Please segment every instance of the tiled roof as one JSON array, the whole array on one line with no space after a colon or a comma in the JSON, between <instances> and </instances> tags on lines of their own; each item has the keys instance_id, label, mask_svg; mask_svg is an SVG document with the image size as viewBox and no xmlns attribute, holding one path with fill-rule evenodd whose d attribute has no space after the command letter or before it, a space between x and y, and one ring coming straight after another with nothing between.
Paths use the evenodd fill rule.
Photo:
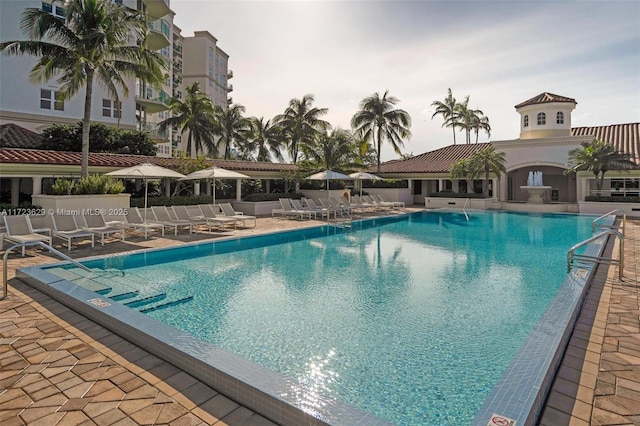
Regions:
<instances>
[{"instance_id":1,"label":"tiled roof","mask_svg":"<svg viewBox=\"0 0 640 426\"><path fill-rule=\"evenodd\" d=\"M380 174L389 173L448 173L451 164L463 158L467 158L472 155L475 151L485 148L491 145L490 143L479 143L477 144L470 144L452 145L418 155L405 160L396 160L383 163L380 167Z\"/></svg>"},{"instance_id":2,"label":"tiled roof","mask_svg":"<svg viewBox=\"0 0 640 426\"><path fill-rule=\"evenodd\" d=\"M54 151L48 150L1 148L0 153L0 163L52 164L71 165L81 165L81 152ZM178 168L181 159L176 158L165 158L148 156L102 153L89 153L89 166L99 166L123 168L147 162L173 169ZM243 161L215 159L206 161L210 166L215 165L226 169L238 171L263 171L267 172L291 170L295 170L297 166L292 164Z\"/></svg>"},{"instance_id":3,"label":"tiled roof","mask_svg":"<svg viewBox=\"0 0 640 426\"><path fill-rule=\"evenodd\" d=\"M492 144L489 143L452 145L418 155L405 160L394 160L383 163L380 168L380 174L391 173L449 173L451 164L460 159L469 157L476 151ZM571 128L571 136L592 136L612 144L617 151L631 154L636 163L640 165L640 123L632 123L604 126Z\"/></svg>"},{"instance_id":4,"label":"tiled roof","mask_svg":"<svg viewBox=\"0 0 640 426\"><path fill-rule=\"evenodd\" d=\"M582 127L572 128L571 131L572 136L593 136L594 139L598 139L612 144L618 152L631 154L633 161L640 165L640 123L629 123L627 124L621 124L604 126Z\"/></svg>"},{"instance_id":5,"label":"tiled roof","mask_svg":"<svg viewBox=\"0 0 640 426\"><path fill-rule=\"evenodd\" d=\"M43 137L39 134L12 123L8 123L0 126L0 147L7 148L39 148L41 145Z\"/></svg>"},{"instance_id":6,"label":"tiled roof","mask_svg":"<svg viewBox=\"0 0 640 426\"><path fill-rule=\"evenodd\" d=\"M556 102L564 102L576 104L578 103L574 100L576 99L561 96L553 94L548 92L545 92L538 95L515 106L516 109L520 108L524 106L538 104Z\"/></svg>"}]
</instances>

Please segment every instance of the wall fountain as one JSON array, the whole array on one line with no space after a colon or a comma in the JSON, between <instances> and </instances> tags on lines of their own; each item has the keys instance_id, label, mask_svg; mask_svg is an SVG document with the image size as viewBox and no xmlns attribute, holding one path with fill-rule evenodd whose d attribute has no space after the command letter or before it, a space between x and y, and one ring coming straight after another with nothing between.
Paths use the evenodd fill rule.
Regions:
<instances>
[{"instance_id":1,"label":"wall fountain","mask_svg":"<svg viewBox=\"0 0 640 426\"><path fill-rule=\"evenodd\" d=\"M543 183L542 171L530 171L528 177L527 181L527 185L520 186L521 190L528 192L529 196L527 203L534 204L543 204L544 200L543 199L544 194L547 190L551 189L551 186L545 186Z\"/></svg>"}]
</instances>

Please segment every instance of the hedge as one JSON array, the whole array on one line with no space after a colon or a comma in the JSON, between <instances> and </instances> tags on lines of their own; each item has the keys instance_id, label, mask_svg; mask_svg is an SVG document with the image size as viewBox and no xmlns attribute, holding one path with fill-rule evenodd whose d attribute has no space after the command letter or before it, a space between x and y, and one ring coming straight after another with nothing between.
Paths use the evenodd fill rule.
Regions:
<instances>
[{"instance_id":1,"label":"hedge","mask_svg":"<svg viewBox=\"0 0 640 426\"><path fill-rule=\"evenodd\" d=\"M603 202L612 203L610 202L619 203L640 203L640 196L623 196L625 197L618 196L614 197L610 196L586 196L584 201L593 202Z\"/></svg>"}]
</instances>

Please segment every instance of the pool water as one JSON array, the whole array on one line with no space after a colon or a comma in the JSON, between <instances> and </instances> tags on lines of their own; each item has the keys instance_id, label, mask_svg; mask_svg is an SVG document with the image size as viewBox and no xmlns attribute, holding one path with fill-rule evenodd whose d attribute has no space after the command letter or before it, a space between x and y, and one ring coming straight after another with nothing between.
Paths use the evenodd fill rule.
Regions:
<instances>
[{"instance_id":1,"label":"pool water","mask_svg":"<svg viewBox=\"0 0 640 426\"><path fill-rule=\"evenodd\" d=\"M425 212L394 219L355 223L351 231L328 227L148 253L144 255L109 258L88 266L125 268L129 277L139 277L148 291L195 297L188 303L152 311L148 315L288 377L298 384L288 392L306 411L321 413L324 402L337 399L400 425L469 424L566 277L566 252L572 245L591 236L591 217L562 214L529 215L502 212L472 213L468 222L462 213Z\"/></svg>"}]
</instances>

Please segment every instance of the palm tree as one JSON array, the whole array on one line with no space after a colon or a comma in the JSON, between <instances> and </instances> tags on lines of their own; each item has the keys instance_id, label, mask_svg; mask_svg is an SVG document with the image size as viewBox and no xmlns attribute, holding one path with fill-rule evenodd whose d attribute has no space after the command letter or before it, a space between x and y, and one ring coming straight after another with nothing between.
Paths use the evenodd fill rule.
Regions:
<instances>
[{"instance_id":1,"label":"palm tree","mask_svg":"<svg viewBox=\"0 0 640 426\"><path fill-rule=\"evenodd\" d=\"M9 41L0 43L0 50L9 55L26 55L40 57L31 71L30 77L40 82L47 82L56 77L60 86L59 95L62 100L70 99L84 87L85 91L84 112L82 122L82 151L81 174L88 177L89 133L94 82L100 84L117 103L120 99L119 90L128 97L127 77L135 77L143 81L154 84L162 82L165 63L161 55L130 42L145 39L148 29L146 17L140 12L106 0L65 0L65 20L38 8L25 8L21 22L21 30L31 38L27 41Z\"/></svg>"},{"instance_id":2,"label":"palm tree","mask_svg":"<svg viewBox=\"0 0 640 426\"><path fill-rule=\"evenodd\" d=\"M475 115L472 119L471 123L472 129L475 133L476 137L475 143L478 143L479 132L482 131L486 132L488 137L490 137L491 126L490 126L488 117L482 114L478 114L480 115Z\"/></svg>"},{"instance_id":3,"label":"palm tree","mask_svg":"<svg viewBox=\"0 0 640 426\"><path fill-rule=\"evenodd\" d=\"M251 136L252 141L255 143L257 150L257 161L266 162L272 162L272 156L279 161L284 161L284 159L281 151L283 143L282 135L278 126L272 124L271 120L265 120L264 117L251 117L250 121L252 129Z\"/></svg>"},{"instance_id":4,"label":"palm tree","mask_svg":"<svg viewBox=\"0 0 640 426\"><path fill-rule=\"evenodd\" d=\"M311 143L317 134L329 126L329 123L320 118L328 113L328 108L316 108L311 106L315 100L313 94L306 94L300 99L291 99L284 113L274 117L274 121L281 129L285 134L288 140L288 150L294 165L297 162L300 145Z\"/></svg>"},{"instance_id":5,"label":"palm tree","mask_svg":"<svg viewBox=\"0 0 640 426\"><path fill-rule=\"evenodd\" d=\"M497 177L499 179L502 173L506 173L506 169L505 165L506 159L506 154L503 152L496 152L493 146L488 147L477 151L469 158L470 168L470 173L471 177L480 176L484 173L483 190L483 194L486 198L488 196L490 173L494 173Z\"/></svg>"},{"instance_id":6,"label":"palm tree","mask_svg":"<svg viewBox=\"0 0 640 426\"><path fill-rule=\"evenodd\" d=\"M359 148L350 132L340 128L336 128L319 135L314 143L305 145L301 148L304 159L309 161L315 168L340 171L348 169L356 166L359 153Z\"/></svg>"},{"instance_id":7,"label":"palm tree","mask_svg":"<svg viewBox=\"0 0 640 426\"><path fill-rule=\"evenodd\" d=\"M638 165L632 159L632 154L618 152L611 144L594 138L592 142L583 144L581 148L572 149L569 153L569 161L567 165L568 169L564 173L565 175L569 173L575 173L578 171L592 171L595 177L597 191L601 191L603 185L605 173L610 170L619 170L636 167Z\"/></svg>"},{"instance_id":8,"label":"palm tree","mask_svg":"<svg viewBox=\"0 0 640 426\"><path fill-rule=\"evenodd\" d=\"M188 132L187 149L187 155L191 157L196 157L198 153L203 151L205 148L211 152L216 152L216 148L214 142L214 129L212 124L214 107L211 100L205 93L200 91L199 87L199 83L195 82L190 86L186 87L184 102L177 98L171 98L169 106L173 116L159 123L159 128L163 131L170 127L179 127L181 134Z\"/></svg>"},{"instance_id":9,"label":"palm tree","mask_svg":"<svg viewBox=\"0 0 640 426\"><path fill-rule=\"evenodd\" d=\"M464 102L457 104L455 108L457 115L458 123L458 127L459 127L465 130L466 136L465 140L466 144L471 144L471 131L473 131L481 120L480 117L483 116L483 112L478 109L469 109L469 96L466 96Z\"/></svg>"},{"instance_id":10,"label":"palm tree","mask_svg":"<svg viewBox=\"0 0 640 426\"><path fill-rule=\"evenodd\" d=\"M351 126L361 137L365 141L373 141L376 147L377 161L377 171L380 172L380 165L381 145L386 140L391 144L397 154L401 155L400 146L403 146L402 138L407 138L411 136L410 128L411 124L411 119L409 114L404 110L395 108L395 106L400 100L392 96L388 96L388 89L381 98L377 92L361 101L360 106L361 110L355 113L351 121Z\"/></svg>"},{"instance_id":11,"label":"palm tree","mask_svg":"<svg viewBox=\"0 0 640 426\"><path fill-rule=\"evenodd\" d=\"M214 106L214 132L219 138L216 143L217 153L222 145L224 148L224 159L231 159L231 150L234 145L243 143L246 139L251 129L250 121L242 115L245 113L245 106L238 104L234 104L225 109L219 106Z\"/></svg>"},{"instance_id":12,"label":"palm tree","mask_svg":"<svg viewBox=\"0 0 640 426\"><path fill-rule=\"evenodd\" d=\"M442 101L436 101L432 102L431 106L436 107L434 114L432 116L432 120L437 115L441 115L444 120L442 127L448 127L452 128L453 134L454 146L456 143L456 127L458 127L458 112L456 108L458 104L456 100L452 95L450 87L448 90L448 96Z\"/></svg>"},{"instance_id":13,"label":"palm tree","mask_svg":"<svg viewBox=\"0 0 640 426\"><path fill-rule=\"evenodd\" d=\"M452 180L459 179L465 179L466 183L466 193L473 193L473 189L472 180L475 176L472 175L470 160L466 158L464 158L457 161L451 165L450 172L450 177Z\"/></svg>"}]
</instances>

